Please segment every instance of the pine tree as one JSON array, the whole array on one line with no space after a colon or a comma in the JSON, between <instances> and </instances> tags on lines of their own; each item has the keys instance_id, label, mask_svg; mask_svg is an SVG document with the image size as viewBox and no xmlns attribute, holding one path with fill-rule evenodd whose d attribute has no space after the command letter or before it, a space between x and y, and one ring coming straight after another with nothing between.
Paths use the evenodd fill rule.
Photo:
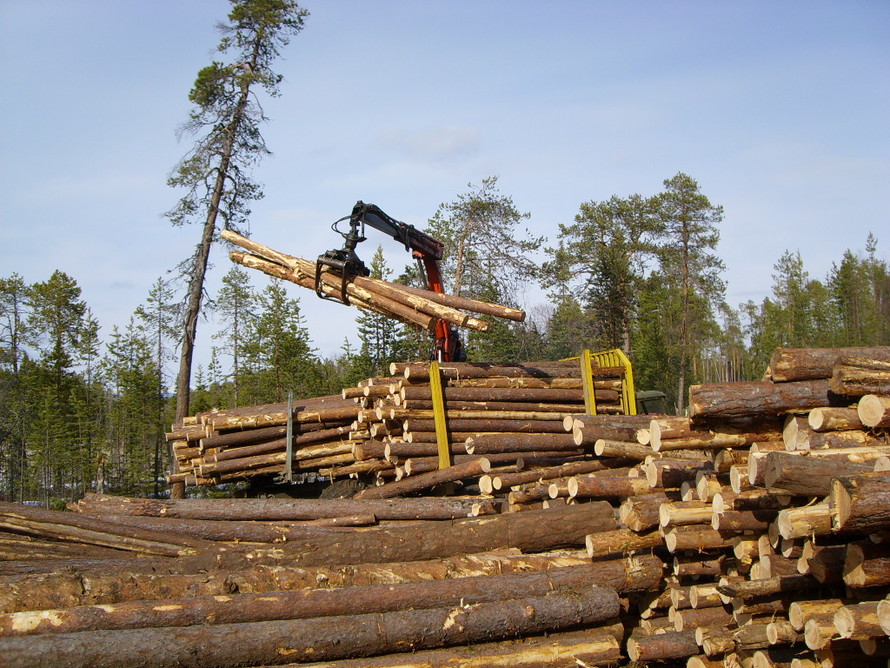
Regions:
<instances>
[{"instance_id":1,"label":"pine tree","mask_svg":"<svg viewBox=\"0 0 890 668\"><path fill-rule=\"evenodd\" d=\"M258 316L251 326L244 349L245 357L245 375L241 382L246 392L245 399L254 404L286 401L290 389L297 398L314 396L321 385L317 355L311 344L309 334L300 310L298 299L288 299L285 288L280 280L273 280L258 296Z\"/></svg>"},{"instance_id":2,"label":"pine tree","mask_svg":"<svg viewBox=\"0 0 890 668\"><path fill-rule=\"evenodd\" d=\"M695 180L681 172L664 182L665 189L658 197L658 215L662 226L658 251L661 280L670 288L668 296L671 312L676 315L673 329L668 331L669 355L672 360L678 410L683 411L686 404L686 392L689 385L696 381L695 364L708 341L707 337L715 334L717 329L713 312L723 300L725 288L721 275L725 265L714 252L719 240L718 224L723 220L723 207L712 205Z\"/></svg>"},{"instance_id":3,"label":"pine tree","mask_svg":"<svg viewBox=\"0 0 890 668\"><path fill-rule=\"evenodd\" d=\"M514 298L517 285L525 284L538 275L538 265L530 255L543 244L543 237L533 237L527 230L521 233L517 226L531 214L519 212L510 197L501 194L497 188L498 177L487 177L478 187L468 183L470 190L451 203L441 204L428 223L427 232L445 244L445 254L442 261L442 272L448 284L447 291L456 295L481 298L483 292L493 288L506 299Z\"/></svg>"},{"instance_id":4,"label":"pine tree","mask_svg":"<svg viewBox=\"0 0 890 668\"><path fill-rule=\"evenodd\" d=\"M558 289L553 297L560 300L571 293L586 307L592 329L587 331L588 347L621 348L627 353L632 349L630 335L640 283L644 275L647 261L653 257L656 241L663 225L657 214L657 199L634 194L626 198L613 197L605 202L590 201L582 204L573 224L559 226L559 246L549 250L552 259L544 265L548 285Z\"/></svg>"},{"instance_id":5,"label":"pine tree","mask_svg":"<svg viewBox=\"0 0 890 668\"><path fill-rule=\"evenodd\" d=\"M353 360L354 369L364 378L388 375L389 364L398 359L401 346L400 336L401 324L389 317L369 311L361 311L356 318L356 323L360 346L357 357ZM372 278L390 280L391 270L387 267L382 247L378 246L370 262L369 271Z\"/></svg>"},{"instance_id":6,"label":"pine tree","mask_svg":"<svg viewBox=\"0 0 890 668\"><path fill-rule=\"evenodd\" d=\"M231 382L231 401L233 406L240 406L240 386L239 381L242 374L243 352L246 334L256 316L257 294L250 284L247 272L238 266L233 266L223 278L221 287L215 300L214 310L221 324L221 328L214 335L214 339L221 341L223 345L215 351L215 358L220 355L231 358L230 372L221 374L222 379Z\"/></svg>"},{"instance_id":7,"label":"pine tree","mask_svg":"<svg viewBox=\"0 0 890 668\"><path fill-rule=\"evenodd\" d=\"M202 235L193 255L183 263L182 271L188 282L177 392L177 420L189 414L190 379L198 319L202 309L202 298L211 245L217 238L218 218L222 217L223 227L235 229L247 219L249 202L262 197L261 188L249 177L249 170L268 152L259 127L266 119L256 96L258 87L271 97L278 96L282 77L271 68L292 36L300 32L308 12L291 0L233 0L228 23L219 25L223 37L218 46L219 53L232 53L233 61L227 64L215 62L201 70L189 95L193 110L183 131L193 135L206 132L177 166L168 184L187 191L168 216L175 225L197 220L202 223Z\"/></svg>"}]
</instances>

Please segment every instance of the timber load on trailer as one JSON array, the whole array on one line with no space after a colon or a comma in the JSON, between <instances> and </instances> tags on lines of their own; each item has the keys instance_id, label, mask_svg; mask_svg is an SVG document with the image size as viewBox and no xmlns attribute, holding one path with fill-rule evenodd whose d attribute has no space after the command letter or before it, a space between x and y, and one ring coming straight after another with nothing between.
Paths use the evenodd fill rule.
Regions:
<instances>
[{"instance_id":1,"label":"timber load on trailer","mask_svg":"<svg viewBox=\"0 0 890 668\"><path fill-rule=\"evenodd\" d=\"M592 449L576 443L572 424L565 421L571 415L625 416L646 430L649 416L636 417L637 407L631 364L620 350L598 353L585 352L581 357L562 361L507 364L417 362L391 364L390 377L370 379L335 396L309 398L285 403L199 413L188 424L169 433L178 468L168 480L194 486L210 486L242 480L278 478L285 483L310 477L331 480L357 477L384 488L411 475L478 460L483 455L507 462L534 453L549 459L569 459L594 456ZM462 479L461 469L439 473L440 482Z\"/></svg>"}]
</instances>

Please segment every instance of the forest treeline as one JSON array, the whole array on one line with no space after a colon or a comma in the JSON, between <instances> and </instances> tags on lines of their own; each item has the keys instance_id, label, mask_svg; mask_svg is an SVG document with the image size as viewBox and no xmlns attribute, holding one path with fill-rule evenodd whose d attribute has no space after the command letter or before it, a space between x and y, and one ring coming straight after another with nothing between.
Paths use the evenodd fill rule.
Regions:
<instances>
[{"instance_id":1,"label":"forest treeline","mask_svg":"<svg viewBox=\"0 0 890 668\"><path fill-rule=\"evenodd\" d=\"M552 239L531 236L521 225L531 216L518 210L492 176L436 210L425 230L446 244L443 270L449 292L525 308L529 315L524 323L494 322L487 333L463 333L469 361L521 361L561 359L588 349L623 348L631 357L638 388L664 390L674 411L683 413L688 386L696 383L760 378L775 347L889 345L890 341L890 268L878 255L878 240L870 234L862 248L841 251L826 277L811 277L799 251L787 250L774 262L772 294L761 302L727 305L718 246L723 209L710 203L693 178L681 173L665 181L662 192L582 203L573 223L561 225ZM183 299L174 282L158 279L128 321L102 333L75 279L58 270L43 281L29 284L19 274L0 278L0 499L58 505L92 491L133 495L163 495L170 458L165 436L175 417L175 352L182 335ZM191 412L282 401L292 389L297 398L333 394L367 377L388 374L389 362L428 358L433 345L427 336L383 316L357 311L355 330L333 358L319 354L291 286L272 279L257 289L244 268L230 267L208 306L213 327L211 362L192 378ZM423 281L413 266L396 275L378 248L369 264L373 276L409 283ZM516 286L537 282L549 295L545 304L524 304Z\"/></svg>"}]
</instances>

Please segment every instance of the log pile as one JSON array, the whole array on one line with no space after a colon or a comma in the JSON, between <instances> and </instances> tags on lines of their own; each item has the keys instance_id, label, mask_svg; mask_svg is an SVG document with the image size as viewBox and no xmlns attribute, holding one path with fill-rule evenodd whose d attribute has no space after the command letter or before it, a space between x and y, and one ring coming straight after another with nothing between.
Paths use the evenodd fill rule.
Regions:
<instances>
[{"instance_id":1,"label":"log pile","mask_svg":"<svg viewBox=\"0 0 890 668\"><path fill-rule=\"evenodd\" d=\"M0 512L7 561L0 563L0 652L9 665L145 665L489 666L668 665L743 667L885 665L890 654L890 429L883 421L890 385L880 381L883 348L851 351L779 350L765 381L695 386L690 391L690 417L562 414L557 432L508 431L509 439L483 439L497 430L451 439L452 448L480 445L483 453L455 464L461 485L438 485L437 496L418 496L398 483L437 472L394 476L413 457L390 454L392 467L369 492L389 489L381 498L309 499L153 500L87 496L68 513L32 514L8 503ZM425 386L403 381L374 397L394 404L391 408L360 406L389 430L387 442L414 446L411 426L398 411L428 411L394 402L403 389ZM499 440L519 444L537 432L576 449L542 451L538 442L490 451ZM447 382L445 392L474 387L469 369ZM528 387L543 379L515 372L510 387ZM406 380L423 378L421 365L393 370ZM812 371L812 359L831 359Z\"/></svg>"},{"instance_id":2,"label":"log pile","mask_svg":"<svg viewBox=\"0 0 890 668\"><path fill-rule=\"evenodd\" d=\"M314 474L329 479L373 476L379 488L365 491L366 496L402 495L489 472L486 468L467 476L472 467L507 467L532 469L573 460L593 458L593 445L580 443L563 427L567 416L585 411L580 366L578 361L503 365L460 363L440 365L449 455L453 464L466 468L438 472L439 456L429 363L393 364L390 377L369 379L337 395L297 401L292 414L292 473ZM176 470L167 480L205 487L260 476L283 476L286 467L288 410L286 403L200 413L167 434L177 460ZM607 414L621 410L621 369L596 367L593 384L598 410ZM635 421L647 426L646 417Z\"/></svg>"}]
</instances>

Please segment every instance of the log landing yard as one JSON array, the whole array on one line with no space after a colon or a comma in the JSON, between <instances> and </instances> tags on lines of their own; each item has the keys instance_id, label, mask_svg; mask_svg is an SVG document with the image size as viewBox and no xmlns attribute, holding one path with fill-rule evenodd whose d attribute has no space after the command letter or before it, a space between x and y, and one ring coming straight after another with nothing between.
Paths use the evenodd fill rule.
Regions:
<instances>
[{"instance_id":1,"label":"log landing yard","mask_svg":"<svg viewBox=\"0 0 890 668\"><path fill-rule=\"evenodd\" d=\"M392 364L386 377L370 378L335 395L198 413L172 425L167 437L175 458L167 482L206 493L159 499L89 494L63 512L0 502L0 665L14 667L230 667L296 665L335 668L674 666L701 668L889 666L890 618L890 347L776 349L761 380L692 385L686 416L667 415L657 392L638 392L631 363L621 350L589 351L568 360L503 364L466 361L458 330L485 330L491 317L522 321L520 310L445 294L438 266L442 244L361 201L353 209L343 247L309 262L226 231L234 262L313 290L319 295L426 329L435 343L432 359ZM373 278L354 253L367 225L398 240L421 263L428 289L412 288ZM236 482L249 491L240 498L214 498L213 491Z\"/></svg>"}]
</instances>

